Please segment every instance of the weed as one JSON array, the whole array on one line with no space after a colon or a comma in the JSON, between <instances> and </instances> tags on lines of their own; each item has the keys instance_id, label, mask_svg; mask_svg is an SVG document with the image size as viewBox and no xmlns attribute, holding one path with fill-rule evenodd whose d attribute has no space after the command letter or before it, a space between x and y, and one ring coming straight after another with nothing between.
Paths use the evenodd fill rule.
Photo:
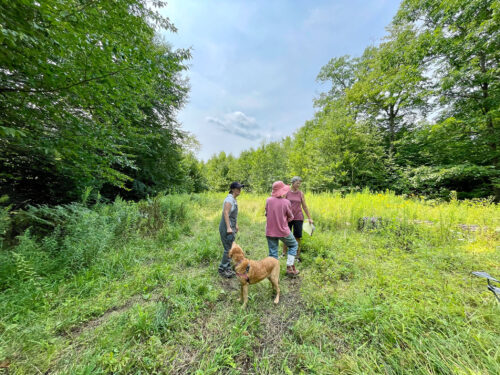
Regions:
<instances>
[{"instance_id":1,"label":"weed","mask_svg":"<svg viewBox=\"0 0 500 375\"><path fill-rule=\"evenodd\" d=\"M250 286L251 301L247 311L242 311L238 302L239 286L237 280L220 280L216 270L223 251L217 228L224 194L162 195L137 203L117 199L114 203L76 204L57 207L37 207L5 219L2 228L18 228L15 243L0 254L0 360L10 362L9 373L104 374L196 373L201 374L376 374L499 374L500 321L497 303L483 285L468 275L474 270L487 270L494 276L500 275L498 225L500 208L489 201L459 201L443 202L399 197L389 192L377 194L364 191L347 194L305 194L318 230L302 240L301 276L296 280L281 279L281 303L274 307L268 281ZM266 197L243 193L238 199L240 208L238 242L252 260L268 256L263 208ZM374 225L361 218L379 218ZM363 231L357 229L360 218L363 222Z\"/></svg>"}]
</instances>

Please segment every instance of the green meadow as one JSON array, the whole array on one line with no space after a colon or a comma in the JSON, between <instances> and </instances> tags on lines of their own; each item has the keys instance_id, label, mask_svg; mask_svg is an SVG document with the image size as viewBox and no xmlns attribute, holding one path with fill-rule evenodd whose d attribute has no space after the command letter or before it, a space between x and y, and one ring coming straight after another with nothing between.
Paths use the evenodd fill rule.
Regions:
<instances>
[{"instance_id":1,"label":"green meadow","mask_svg":"<svg viewBox=\"0 0 500 375\"><path fill-rule=\"evenodd\" d=\"M347 194L305 194L317 228L312 237L304 234L300 277L291 280L284 275L285 259L280 259L282 297L278 306L272 304L272 288L267 280L249 288L249 307L243 311L239 305L239 281L222 279L216 274L222 251L218 230L224 194L162 195L135 203L118 199L113 203L76 203L50 208L43 206L0 218L3 228L15 228L16 239L5 238L0 257L0 374L496 374L500 373L500 305L486 287L486 280L471 276L471 271L485 271L500 279L500 208L487 200L442 202L415 197L406 198L389 193L374 194L366 192ZM264 206L266 196L244 193L238 198L240 232L236 239L250 259L267 257Z\"/></svg>"}]
</instances>

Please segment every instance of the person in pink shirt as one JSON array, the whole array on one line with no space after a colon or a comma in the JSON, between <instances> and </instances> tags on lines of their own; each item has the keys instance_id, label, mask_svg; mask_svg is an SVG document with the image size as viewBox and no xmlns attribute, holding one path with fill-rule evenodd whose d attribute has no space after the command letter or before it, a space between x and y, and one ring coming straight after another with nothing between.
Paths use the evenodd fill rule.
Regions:
<instances>
[{"instance_id":1,"label":"person in pink shirt","mask_svg":"<svg viewBox=\"0 0 500 375\"><path fill-rule=\"evenodd\" d=\"M287 268L286 272L288 276L297 276L299 272L294 265L298 244L290 230L288 223L294 219L290 201L284 198L290 189L290 187L281 181L275 181L272 186L272 192L271 197L267 198L266 203L266 234L269 250L269 256L278 259L278 249L280 240L288 247Z\"/></svg>"},{"instance_id":2,"label":"person in pink shirt","mask_svg":"<svg viewBox=\"0 0 500 375\"><path fill-rule=\"evenodd\" d=\"M300 177L296 176L291 179L291 187L290 191L286 194L286 198L291 202L292 212L294 219L288 223L291 230L293 227L293 232L294 236L298 243L298 248L296 257L296 261L300 261L300 244L302 236L302 230L304 218L303 211L304 210L308 218L309 223L313 225L313 221L305 201L304 193L300 189L300 187L302 180ZM283 246L283 252L282 256L286 256L287 248L285 244Z\"/></svg>"}]
</instances>

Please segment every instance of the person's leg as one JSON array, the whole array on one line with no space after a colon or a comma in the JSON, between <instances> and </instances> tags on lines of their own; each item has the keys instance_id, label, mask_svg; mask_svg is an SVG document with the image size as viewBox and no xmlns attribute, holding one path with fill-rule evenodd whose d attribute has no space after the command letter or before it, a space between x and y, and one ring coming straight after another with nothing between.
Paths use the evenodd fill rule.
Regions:
<instances>
[{"instance_id":1,"label":"person's leg","mask_svg":"<svg viewBox=\"0 0 500 375\"><path fill-rule=\"evenodd\" d=\"M266 236L268 244L269 252L269 256L274 258L278 259L278 253L279 243L279 239L275 237L272 237Z\"/></svg>"},{"instance_id":2,"label":"person's leg","mask_svg":"<svg viewBox=\"0 0 500 375\"><path fill-rule=\"evenodd\" d=\"M287 256L287 247L285 243L283 243L283 249L282 256L285 257ZM293 224L293 220L289 222L288 221L288 225L290 229L291 230L292 230Z\"/></svg>"},{"instance_id":3,"label":"person's leg","mask_svg":"<svg viewBox=\"0 0 500 375\"><path fill-rule=\"evenodd\" d=\"M298 244L298 246L296 258L299 262L300 260L300 249L301 251L300 245L302 234L303 221L299 220L298 220L294 222L294 236Z\"/></svg>"},{"instance_id":4,"label":"person's leg","mask_svg":"<svg viewBox=\"0 0 500 375\"><path fill-rule=\"evenodd\" d=\"M224 249L224 250L220 265L219 265L218 269L220 273L227 272L231 272L230 260L228 254L232 246L232 244L234 240L234 234L229 234L220 232L221 239Z\"/></svg>"},{"instance_id":5,"label":"person's leg","mask_svg":"<svg viewBox=\"0 0 500 375\"><path fill-rule=\"evenodd\" d=\"M287 245L288 249L287 262L286 261L287 267L287 275L295 276L299 273L295 268L295 259L297 252L298 245L293 235L293 233L291 233L286 237L281 238L282 241Z\"/></svg>"},{"instance_id":6,"label":"person's leg","mask_svg":"<svg viewBox=\"0 0 500 375\"><path fill-rule=\"evenodd\" d=\"M295 257L297 253L298 244L292 232L290 232L290 234L288 236L280 238L287 247L288 249L288 255L291 255Z\"/></svg>"},{"instance_id":7,"label":"person's leg","mask_svg":"<svg viewBox=\"0 0 500 375\"><path fill-rule=\"evenodd\" d=\"M298 246L296 258L297 261L301 261L300 256L300 250L301 250L300 246L301 238L294 237L297 242Z\"/></svg>"}]
</instances>

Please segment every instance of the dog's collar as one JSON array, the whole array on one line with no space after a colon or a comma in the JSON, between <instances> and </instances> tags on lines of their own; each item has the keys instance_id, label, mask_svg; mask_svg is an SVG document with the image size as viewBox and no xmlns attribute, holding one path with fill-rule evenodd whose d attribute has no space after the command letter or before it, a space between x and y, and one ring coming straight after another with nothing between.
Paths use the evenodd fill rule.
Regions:
<instances>
[{"instance_id":1,"label":"dog's collar","mask_svg":"<svg viewBox=\"0 0 500 375\"><path fill-rule=\"evenodd\" d=\"M237 276L242 278L245 279L249 284L249 278L248 274L250 267L249 263L246 268L245 273L236 273ZM235 268L240 264L243 262L240 262L235 265Z\"/></svg>"}]
</instances>

